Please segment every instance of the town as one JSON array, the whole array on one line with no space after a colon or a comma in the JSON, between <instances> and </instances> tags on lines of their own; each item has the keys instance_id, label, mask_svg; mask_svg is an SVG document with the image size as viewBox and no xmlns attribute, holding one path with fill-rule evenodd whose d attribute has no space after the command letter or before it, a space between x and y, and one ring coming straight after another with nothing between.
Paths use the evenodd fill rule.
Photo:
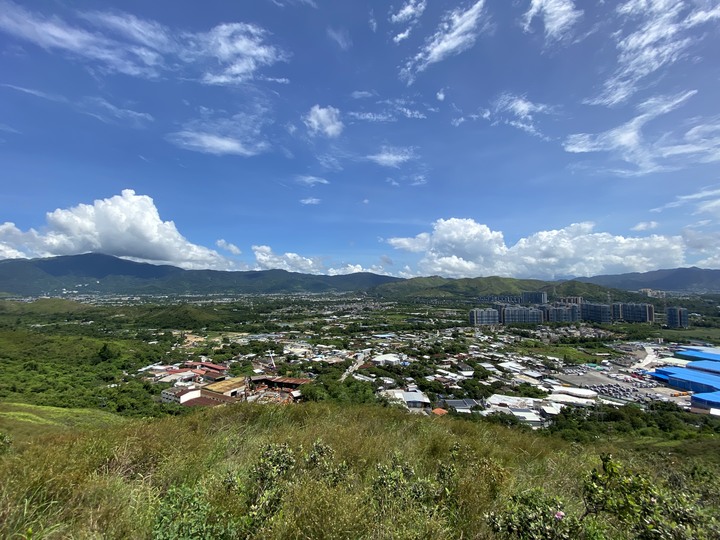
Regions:
<instances>
[{"instance_id":1,"label":"town","mask_svg":"<svg viewBox=\"0 0 720 540\"><path fill-rule=\"evenodd\" d=\"M661 339L628 341L610 323L652 326L655 319L653 304L631 303L597 304L573 296L548 305L546 292L528 292L516 297L504 296L479 298L495 307L470 309L429 308L421 309L359 297L308 295L273 299L276 307L261 317L273 331L260 333L173 329L167 353L175 361L146 364L130 376L160 387L161 402L189 407L215 406L238 402L287 403L333 397L348 387L363 400L378 400L421 414L507 415L532 428L547 427L562 409L668 402L698 414L717 414L720 407L720 351L700 342L682 345ZM665 309L664 327L688 328L688 309L674 306ZM198 306L234 305L235 300L193 300ZM244 302L263 303L256 298Z\"/></svg>"}]
</instances>

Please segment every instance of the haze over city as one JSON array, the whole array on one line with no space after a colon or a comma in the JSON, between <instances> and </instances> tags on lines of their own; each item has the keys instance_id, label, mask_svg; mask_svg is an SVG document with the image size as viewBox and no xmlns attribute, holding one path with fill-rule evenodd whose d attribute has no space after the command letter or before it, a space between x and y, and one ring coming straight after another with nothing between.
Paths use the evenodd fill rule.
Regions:
<instances>
[{"instance_id":1,"label":"haze over city","mask_svg":"<svg viewBox=\"0 0 720 540\"><path fill-rule=\"evenodd\" d=\"M319 0L266 0L251 2L0 2L0 259L101 252L135 260L194 268L237 270L280 268L297 272L335 274L367 271L398 276L437 275L456 277L495 275L549 279L689 266L720 268L720 177L720 59L720 5L717 1L673 2L661 0L594 3L553 0L442 2L335 2Z\"/></svg>"}]
</instances>

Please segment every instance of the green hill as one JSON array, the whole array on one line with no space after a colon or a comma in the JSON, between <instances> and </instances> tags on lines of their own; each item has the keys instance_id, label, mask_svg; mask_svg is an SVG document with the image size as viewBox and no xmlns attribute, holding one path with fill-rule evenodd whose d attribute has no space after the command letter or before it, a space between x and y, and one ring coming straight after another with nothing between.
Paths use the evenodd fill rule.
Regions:
<instances>
[{"instance_id":1,"label":"green hill","mask_svg":"<svg viewBox=\"0 0 720 540\"><path fill-rule=\"evenodd\" d=\"M41 434L30 444L10 447L0 459L0 538L132 538L395 539L525 538L546 539L716 538L718 513L717 466L685 458L667 447L660 453L627 453L608 444L582 446L532 432L463 419L419 417L391 407L308 404L296 406L238 405L149 421L132 419L111 429L81 428L74 433ZM601 462L600 453L610 450L619 455Z\"/></svg>"},{"instance_id":2,"label":"green hill","mask_svg":"<svg viewBox=\"0 0 720 540\"><path fill-rule=\"evenodd\" d=\"M453 279L434 276L414 278L380 285L370 290L370 293L384 298L407 301L426 301L432 299L439 299L474 302L481 296L496 295L519 295L523 292L546 291L550 302L565 296L581 296L587 300L607 302L609 293L612 301L647 302L647 297L626 291L608 288L598 285L576 281L548 282L537 280L508 278L495 276L474 278Z\"/></svg>"}]
</instances>

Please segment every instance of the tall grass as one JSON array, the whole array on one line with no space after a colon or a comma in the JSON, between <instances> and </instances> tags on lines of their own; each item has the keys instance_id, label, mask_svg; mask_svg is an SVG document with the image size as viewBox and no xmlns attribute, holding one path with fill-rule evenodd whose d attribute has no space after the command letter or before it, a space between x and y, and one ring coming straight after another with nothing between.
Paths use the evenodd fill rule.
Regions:
<instances>
[{"instance_id":1,"label":"tall grass","mask_svg":"<svg viewBox=\"0 0 720 540\"><path fill-rule=\"evenodd\" d=\"M471 538L492 537L484 516L502 506L510 494L539 487L566 500L568 510L580 510L581 481L598 460L598 449L565 443L558 439L493 425L448 418L425 418L378 406L340 406L308 403L298 406L236 405L200 411L186 417L128 421L108 428L44 435L0 458L0 538L162 538L180 534L167 528L170 522L184 527L181 516L196 515L200 521L186 525L218 537L295 538ZM286 445L294 461L258 493L257 473L269 445ZM319 463L308 458L317 440L331 450ZM268 507L258 514L258 500Z\"/></svg>"}]
</instances>

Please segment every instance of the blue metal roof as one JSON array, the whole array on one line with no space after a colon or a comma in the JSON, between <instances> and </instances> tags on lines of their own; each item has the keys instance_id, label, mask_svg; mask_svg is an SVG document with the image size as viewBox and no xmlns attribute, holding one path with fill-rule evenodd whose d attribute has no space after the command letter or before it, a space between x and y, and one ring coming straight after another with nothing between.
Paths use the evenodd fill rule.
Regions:
<instances>
[{"instance_id":1,"label":"blue metal roof","mask_svg":"<svg viewBox=\"0 0 720 540\"><path fill-rule=\"evenodd\" d=\"M669 385L673 384L672 379L676 379L692 383L696 383L712 387L716 390L720 391L720 375L716 375L692 369L676 367L665 367L657 370L660 375L667 375L669 378Z\"/></svg>"},{"instance_id":2,"label":"blue metal roof","mask_svg":"<svg viewBox=\"0 0 720 540\"><path fill-rule=\"evenodd\" d=\"M704 393L691 396L691 401L692 405L709 407L716 408L720 408L720 391L715 392Z\"/></svg>"},{"instance_id":3,"label":"blue metal roof","mask_svg":"<svg viewBox=\"0 0 720 540\"><path fill-rule=\"evenodd\" d=\"M698 361L694 361L689 363L686 367L692 369L714 373L720 374L720 361L703 360Z\"/></svg>"},{"instance_id":4,"label":"blue metal roof","mask_svg":"<svg viewBox=\"0 0 720 540\"><path fill-rule=\"evenodd\" d=\"M692 360L704 360L720 362L720 350L714 348L712 349L683 349L676 352L676 357Z\"/></svg>"}]
</instances>

